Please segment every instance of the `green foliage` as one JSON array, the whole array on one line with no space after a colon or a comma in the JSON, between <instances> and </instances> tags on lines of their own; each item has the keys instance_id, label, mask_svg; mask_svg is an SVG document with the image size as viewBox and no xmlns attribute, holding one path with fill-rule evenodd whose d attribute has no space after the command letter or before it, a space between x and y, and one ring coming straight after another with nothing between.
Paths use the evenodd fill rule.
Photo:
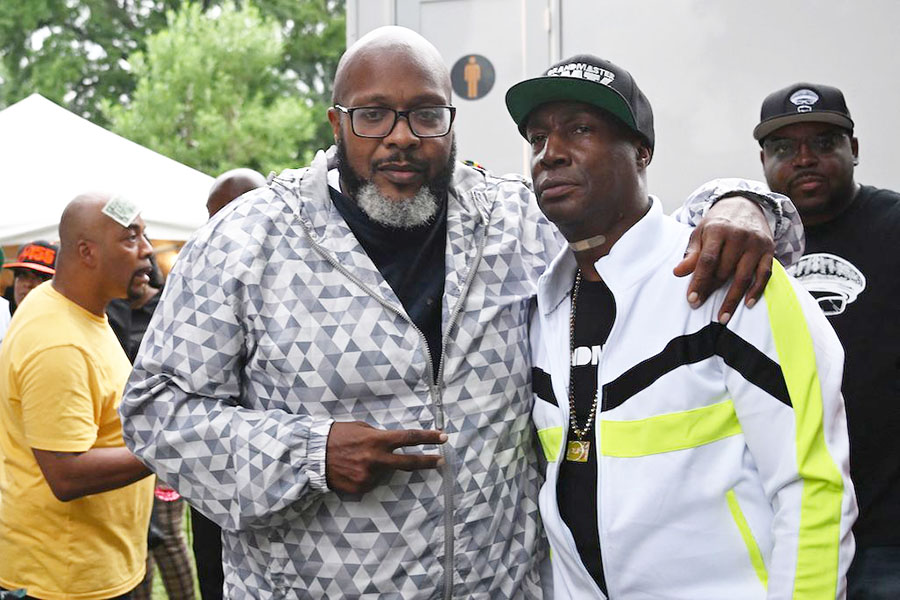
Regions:
<instances>
[{"instance_id":1,"label":"green foliage","mask_svg":"<svg viewBox=\"0 0 900 600\"><path fill-rule=\"evenodd\" d=\"M99 112L99 99L129 96L134 86L134 79L127 69L127 58L134 51L142 48L145 36L165 26L164 10L179 7L181 0L2 0L0 4L0 73L4 83L0 86L0 107L13 103L32 93L37 92L100 124L104 121Z\"/></svg>"},{"instance_id":2,"label":"green foliage","mask_svg":"<svg viewBox=\"0 0 900 600\"><path fill-rule=\"evenodd\" d=\"M243 166L266 172L307 163L317 145L314 139L317 125L325 116L313 108L314 101L301 97L294 82L281 71L284 44L278 23L260 15L260 11L248 4L239 8L229 2L204 14L199 4L187 3L180 11L168 13L169 27L145 40L147 49L132 56L131 64L138 83L130 103L119 105L105 100L102 110L117 133L190 166L214 175L231 168Z\"/></svg>"},{"instance_id":3,"label":"green foliage","mask_svg":"<svg viewBox=\"0 0 900 600\"><path fill-rule=\"evenodd\" d=\"M36 92L105 127L115 115L116 131L169 156L214 174L231 166L249 166L263 171L302 164L316 148L330 144L331 134L324 112L330 103L333 73L345 45L345 0L240 0L239 8L222 0L202 0L202 4L190 4L189 0L0 0L0 109ZM234 12L245 16L214 27L205 21L218 21ZM194 15L174 33L176 17ZM249 30L248 24L262 26L262 33ZM164 35L171 19L173 30ZM212 40L201 37L212 32Z\"/></svg>"},{"instance_id":4,"label":"green foliage","mask_svg":"<svg viewBox=\"0 0 900 600\"><path fill-rule=\"evenodd\" d=\"M346 47L346 20L344 0L254 0L262 14L273 17L283 24L283 33L285 37L285 50L282 64L284 69L295 76L301 89L305 90L322 118L316 124L316 138L322 146L327 146L332 138L332 132L324 115L331 102L333 78L338 62Z\"/></svg>"}]
</instances>

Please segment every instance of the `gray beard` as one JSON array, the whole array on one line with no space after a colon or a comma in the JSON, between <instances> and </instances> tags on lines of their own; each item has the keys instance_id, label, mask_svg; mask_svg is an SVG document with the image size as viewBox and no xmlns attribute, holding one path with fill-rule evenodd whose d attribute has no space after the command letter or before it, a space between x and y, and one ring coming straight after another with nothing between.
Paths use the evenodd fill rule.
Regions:
<instances>
[{"instance_id":1,"label":"gray beard","mask_svg":"<svg viewBox=\"0 0 900 600\"><path fill-rule=\"evenodd\" d=\"M423 185L414 196L403 200L393 200L381 194L374 183L366 181L359 189L356 195L356 201L361 210L373 221L382 225L394 228L409 229L424 225L432 220L438 211L439 207L438 199L427 185Z\"/></svg>"}]
</instances>

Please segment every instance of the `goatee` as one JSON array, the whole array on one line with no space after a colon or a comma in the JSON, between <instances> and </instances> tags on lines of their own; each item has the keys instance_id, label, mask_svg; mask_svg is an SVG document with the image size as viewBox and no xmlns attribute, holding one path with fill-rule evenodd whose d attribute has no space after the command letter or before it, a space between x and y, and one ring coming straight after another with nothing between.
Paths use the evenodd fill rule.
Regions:
<instances>
[{"instance_id":1,"label":"goatee","mask_svg":"<svg viewBox=\"0 0 900 600\"><path fill-rule=\"evenodd\" d=\"M343 138L339 138L337 145L337 163L342 182L348 189L344 190L347 195L354 200L363 212L373 221L387 227L399 229L410 229L430 223L447 197L455 163L456 151L455 138L452 142L450 155L447 162L435 177L425 183L412 197L405 199L393 199L382 194L376 185L371 181L362 177L352 169L349 163ZM408 152L398 152L380 162L406 162L427 168L427 165Z\"/></svg>"}]
</instances>

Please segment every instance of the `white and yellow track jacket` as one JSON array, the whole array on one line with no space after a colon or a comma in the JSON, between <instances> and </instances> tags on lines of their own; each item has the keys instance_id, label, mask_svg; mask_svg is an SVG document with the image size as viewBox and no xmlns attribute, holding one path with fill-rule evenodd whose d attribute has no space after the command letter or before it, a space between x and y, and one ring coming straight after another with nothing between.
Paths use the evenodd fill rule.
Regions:
<instances>
[{"instance_id":1,"label":"white and yellow track jacket","mask_svg":"<svg viewBox=\"0 0 900 600\"><path fill-rule=\"evenodd\" d=\"M843 348L813 299L776 264L762 300L751 309L741 306L725 327L715 319L725 292L721 290L696 311L685 302L688 280L671 274L684 252L690 230L664 215L656 198L651 210L594 265L615 297L617 316L598 363L600 405L594 426L598 440L591 450L598 453L598 523L604 571L611 599L637 600L827 599L845 597L845 575L853 554L851 527L857 512L849 471L846 419L840 390ZM577 264L566 247L539 281L538 304L532 327L535 403L533 415L548 465L539 508L551 545L556 598L604 598L585 568L557 505L556 483L568 430L569 340L570 294Z\"/></svg>"}]
</instances>

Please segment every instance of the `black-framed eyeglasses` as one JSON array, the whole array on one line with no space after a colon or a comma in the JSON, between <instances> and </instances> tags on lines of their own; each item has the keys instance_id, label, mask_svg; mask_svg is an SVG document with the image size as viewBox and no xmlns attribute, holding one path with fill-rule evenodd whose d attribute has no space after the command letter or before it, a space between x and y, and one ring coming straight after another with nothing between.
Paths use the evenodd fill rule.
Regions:
<instances>
[{"instance_id":1,"label":"black-framed eyeglasses","mask_svg":"<svg viewBox=\"0 0 900 600\"><path fill-rule=\"evenodd\" d=\"M392 131L400 117L405 117L413 134L420 138L433 138L446 136L449 132L453 121L455 117L456 107L450 106L425 106L400 111L389 108L376 106L346 107L337 104L333 107L349 115L353 133L359 137L372 138L383 138L389 135Z\"/></svg>"},{"instance_id":2,"label":"black-framed eyeglasses","mask_svg":"<svg viewBox=\"0 0 900 600\"><path fill-rule=\"evenodd\" d=\"M798 139L790 138L779 138L775 137L764 139L763 148L767 156L779 160L791 160L799 153L801 145L805 144L810 152L818 156L823 156L834 152L846 133L841 131L832 131Z\"/></svg>"}]
</instances>

